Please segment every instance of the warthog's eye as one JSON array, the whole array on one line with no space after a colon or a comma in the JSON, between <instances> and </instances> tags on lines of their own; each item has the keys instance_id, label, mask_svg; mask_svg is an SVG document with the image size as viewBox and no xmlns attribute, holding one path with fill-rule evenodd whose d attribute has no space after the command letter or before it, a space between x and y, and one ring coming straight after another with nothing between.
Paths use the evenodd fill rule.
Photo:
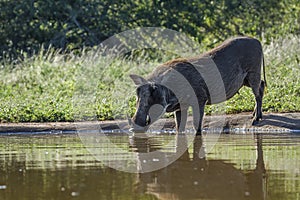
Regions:
<instances>
[{"instance_id":1,"label":"warthog's eye","mask_svg":"<svg viewBox=\"0 0 300 200\"><path fill-rule=\"evenodd\" d=\"M151 94L153 94L157 89L158 88L157 85L153 84L151 84L149 88Z\"/></svg>"}]
</instances>

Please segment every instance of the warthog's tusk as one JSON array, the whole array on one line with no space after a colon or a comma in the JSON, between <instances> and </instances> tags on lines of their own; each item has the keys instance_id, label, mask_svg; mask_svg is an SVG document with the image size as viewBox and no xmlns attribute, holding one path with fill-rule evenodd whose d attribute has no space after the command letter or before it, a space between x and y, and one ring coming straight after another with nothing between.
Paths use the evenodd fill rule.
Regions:
<instances>
[{"instance_id":1,"label":"warthog's tusk","mask_svg":"<svg viewBox=\"0 0 300 200\"><path fill-rule=\"evenodd\" d=\"M131 118L127 115L128 124L131 126L133 124Z\"/></svg>"}]
</instances>

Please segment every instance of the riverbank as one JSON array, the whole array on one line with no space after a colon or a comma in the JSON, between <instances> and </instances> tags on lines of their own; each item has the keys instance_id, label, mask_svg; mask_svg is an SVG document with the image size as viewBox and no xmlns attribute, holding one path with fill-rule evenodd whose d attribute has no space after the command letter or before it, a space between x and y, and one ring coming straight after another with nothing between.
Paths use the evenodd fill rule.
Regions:
<instances>
[{"instance_id":1,"label":"riverbank","mask_svg":"<svg viewBox=\"0 0 300 200\"><path fill-rule=\"evenodd\" d=\"M106 130L127 129L130 127L125 119L120 121L111 121L89 122L62 122L40 123L0 123L0 133L11 132L41 132L41 131L50 133L60 131L76 131L78 126L82 127L86 127L88 129L93 129L101 127L101 129ZM260 121L257 125L253 126L251 124L251 113L242 113L238 114L232 114L224 116L225 118L224 128L228 129L237 128L254 128L268 130L266 129L275 130L279 129L286 130L300 130L300 113L266 113L262 121ZM204 128L212 127L220 120L220 116L205 116L203 123ZM175 127L174 119L164 119L164 128L171 129ZM191 122L191 116L188 120L188 122Z\"/></svg>"}]
</instances>

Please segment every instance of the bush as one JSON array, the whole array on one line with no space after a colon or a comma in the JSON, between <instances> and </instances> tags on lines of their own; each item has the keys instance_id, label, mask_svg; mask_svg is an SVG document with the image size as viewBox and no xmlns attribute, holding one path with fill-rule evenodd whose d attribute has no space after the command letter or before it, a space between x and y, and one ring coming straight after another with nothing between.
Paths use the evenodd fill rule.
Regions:
<instances>
[{"instance_id":1,"label":"bush","mask_svg":"<svg viewBox=\"0 0 300 200\"><path fill-rule=\"evenodd\" d=\"M27 0L16 2L12 0L4 0L0 2L0 51L4 53L0 57L7 56L15 58L21 56L23 51L31 54L38 52L42 44L46 49L50 46L68 51L85 47L94 47L107 38L122 31L138 27L152 26L153 27L163 27L186 33L195 38L200 42L212 46L230 36L241 34L251 35L260 38L264 35L269 41L274 37L281 36L288 33L299 34L300 7L297 0L287 0L283 1L273 0L264 0L266 1L252 0L245 1L239 0L222 0L218 1L206 0L194 0L174 1L158 0L152 1L130 0L81 0L71 1L59 0L55 1L49 0Z\"/></svg>"}]
</instances>

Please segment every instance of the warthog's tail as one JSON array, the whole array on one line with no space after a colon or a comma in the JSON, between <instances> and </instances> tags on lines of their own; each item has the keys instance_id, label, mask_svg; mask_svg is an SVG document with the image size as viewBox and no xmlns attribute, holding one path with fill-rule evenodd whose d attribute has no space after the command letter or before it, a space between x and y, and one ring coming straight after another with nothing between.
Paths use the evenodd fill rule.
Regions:
<instances>
[{"instance_id":1,"label":"warthog's tail","mask_svg":"<svg viewBox=\"0 0 300 200\"><path fill-rule=\"evenodd\" d=\"M265 84L265 87L267 87L267 84L265 72L265 66L264 55L262 55L262 62L263 72L263 76Z\"/></svg>"},{"instance_id":2,"label":"warthog's tail","mask_svg":"<svg viewBox=\"0 0 300 200\"><path fill-rule=\"evenodd\" d=\"M262 54L262 63L264 78L263 85L264 91L263 89L263 94L262 95L266 93L267 93L267 85L266 72L265 61L264 54Z\"/></svg>"}]
</instances>

